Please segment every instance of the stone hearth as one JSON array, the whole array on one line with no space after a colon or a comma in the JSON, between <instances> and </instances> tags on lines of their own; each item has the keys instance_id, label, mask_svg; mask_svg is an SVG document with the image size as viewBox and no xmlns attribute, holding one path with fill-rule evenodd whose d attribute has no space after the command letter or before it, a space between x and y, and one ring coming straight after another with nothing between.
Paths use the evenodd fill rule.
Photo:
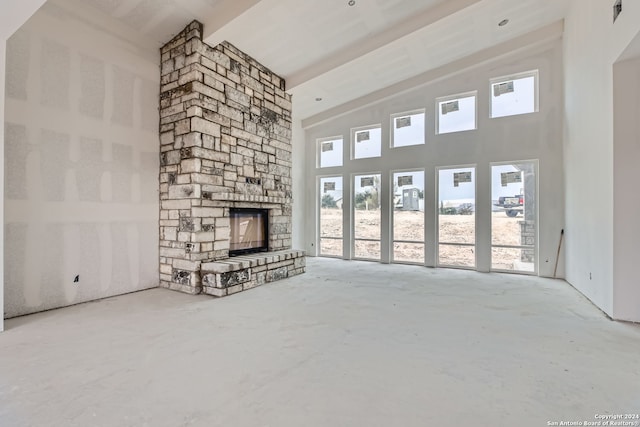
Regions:
<instances>
[{"instance_id":1,"label":"stone hearth","mask_svg":"<svg viewBox=\"0 0 640 427\"><path fill-rule=\"evenodd\" d=\"M303 273L305 268L304 252L291 249L291 210L292 206L291 153L291 96L286 93L284 80L226 41L213 48L202 41L202 24L194 21L162 48L160 104L160 280L161 286L190 293L206 293L218 296L226 295L264 283ZM247 257L229 257L230 222L229 208L254 208L267 209L269 213L269 251Z\"/></svg>"}]
</instances>

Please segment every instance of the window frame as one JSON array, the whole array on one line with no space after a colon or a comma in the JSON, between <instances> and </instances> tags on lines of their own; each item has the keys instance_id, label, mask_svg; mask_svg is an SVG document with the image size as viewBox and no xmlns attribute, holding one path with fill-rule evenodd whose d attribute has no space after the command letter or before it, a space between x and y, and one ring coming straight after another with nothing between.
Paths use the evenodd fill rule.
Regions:
<instances>
[{"instance_id":1,"label":"window frame","mask_svg":"<svg viewBox=\"0 0 640 427\"><path fill-rule=\"evenodd\" d=\"M493 78L489 79L489 117L492 119L496 119L538 113L539 111L539 69L527 71ZM493 86L497 84L523 79L530 77L534 77L534 110L530 112L511 114L499 116L494 116L493 109L493 102L494 98L493 91Z\"/></svg>"},{"instance_id":2,"label":"window frame","mask_svg":"<svg viewBox=\"0 0 640 427\"><path fill-rule=\"evenodd\" d=\"M478 129L478 90L464 92L435 98L435 135L444 135L454 133L472 131ZM470 97L474 97L474 127L469 129L464 129L446 132L440 132L440 104L445 102L463 99Z\"/></svg>"},{"instance_id":3,"label":"window frame","mask_svg":"<svg viewBox=\"0 0 640 427\"><path fill-rule=\"evenodd\" d=\"M425 167L410 169L393 169L389 171L390 187L390 207L389 223L390 227L389 240L389 248L390 252L389 257L391 263L417 265L425 265L427 257L427 208L426 191L427 175ZM404 240L395 238L396 213L393 199L395 195L393 190L395 185L395 175L405 173L417 173L421 172L423 176L422 179L423 204L424 204L422 213L423 221L423 238L421 241L415 240ZM422 244L423 248L423 257L422 262L417 262L401 260L395 260L394 243L399 243L418 244Z\"/></svg>"},{"instance_id":4,"label":"window frame","mask_svg":"<svg viewBox=\"0 0 640 427\"><path fill-rule=\"evenodd\" d=\"M341 173L337 174L316 175L316 222L315 226L316 232L316 253L318 257L340 258L340 259L344 258L344 250L345 230L344 226L345 222L344 187L344 175ZM341 237L333 236L322 236L321 224L322 196L321 186L320 185L324 179L332 179L334 178L338 178L342 181L343 195L341 211L342 211L342 222ZM342 253L338 255L322 254L322 238L333 240L340 240L342 247Z\"/></svg>"},{"instance_id":5,"label":"window frame","mask_svg":"<svg viewBox=\"0 0 640 427\"><path fill-rule=\"evenodd\" d=\"M337 135L332 137L325 137L316 139L316 168L322 169L336 167L344 167L345 162L344 161L344 135ZM322 162L321 158L322 154L322 144L328 142L334 142L338 140L342 140L342 144L341 163L338 165L326 166L322 166Z\"/></svg>"},{"instance_id":6,"label":"window frame","mask_svg":"<svg viewBox=\"0 0 640 427\"><path fill-rule=\"evenodd\" d=\"M390 114L390 126L389 145L391 149L408 147L422 145L426 145L426 121L427 119L426 108L421 108L413 110L397 113ZM395 119L410 116L416 115L418 114L423 114L423 123L422 142L416 144L412 144L399 146L395 146Z\"/></svg>"},{"instance_id":7,"label":"window frame","mask_svg":"<svg viewBox=\"0 0 640 427\"><path fill-rule=\"evenodd\" d=\"M357 127L351 128L350 133L350 160L356 160L369 159L382 158L382 125L379 123L375 124ZM376 156L364 157L355 157L355 150L356 142L355 137L356 133L363 131L370 130L372 129L380 129L380 154Z\"/></svg>"}]
</instances>

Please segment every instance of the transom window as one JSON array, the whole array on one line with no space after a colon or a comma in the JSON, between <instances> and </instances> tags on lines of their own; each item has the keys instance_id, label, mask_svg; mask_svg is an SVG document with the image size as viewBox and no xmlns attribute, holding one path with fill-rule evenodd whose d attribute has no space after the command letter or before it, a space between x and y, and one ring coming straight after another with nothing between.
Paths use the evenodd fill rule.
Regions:
<instances>
[{"instance_id":1,"label":"transom window","mask_svg":"<svg viewBox=\"0 0 640 427\"><path fill-rule=\"evenodd\" d=\"M351 129L352 151L352 158L357 159L377 157L381 156L381 125L374 125Z\"/></svg>"},{"instance_id":2,"label":"transom window","mask_svg":"<svg viewBox=\"0 0 640 427\"><path fill-rule=\"evenodd\" d=\"M391 115L391 147L399 147L424 144L425 142L425 109Z\"/></svg>"},{"instance_id":3,"label":"transom window","mask_svg":"<svg viewBox=\"0 0 640 427\"><path fill-rule=\"evenodd\" d=\"M342 135L338 137L325 138L317 140L318 160L318 164L317 166L322 168L327 167L343 166L343 140Z\"/></svg>"},{"instance_id":4,"label":"transom window","mask_svg":"<svg viewBox=\"0 0 640 427\"><path fill-rule=\"evenodd\" d=\"M473 130L477 128L477 118L476 105L477 91L444 97L436 99L437 117L436 129L438 134L443 134L462 131Z\"/></svg>"},{"instance_id":5,"label":"transom window","mask_svg":"<svg viewBox=\"0 0 640 427\"><path fill-rule=\"evenodd\" d=\"M510 76L497 78L491 80L491 117L494 118L538 112L538 70Z\"/></svg>"}]
</instances>

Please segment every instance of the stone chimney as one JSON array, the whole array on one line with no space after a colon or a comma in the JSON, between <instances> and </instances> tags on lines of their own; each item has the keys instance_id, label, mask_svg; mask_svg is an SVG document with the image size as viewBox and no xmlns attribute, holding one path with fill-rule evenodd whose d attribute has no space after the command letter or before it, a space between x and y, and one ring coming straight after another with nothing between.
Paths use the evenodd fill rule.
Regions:
<instances>
[{"instance_id":1,"label":"stone chimney","mask_svg":"<svg viewBox=\"0 0 640 427\"><path fill-rule=\"evenodd\" d=\"M291 149L291 96L285 92L285 81L226 41L213 48L202 41L203 26L195 20L161 49L160 130L161 157L160 163L160 286L191 293L202 292L201 263L228 259L230 231L229 208L254 207L269 210L269 251L291 250Z\"/></svg>"}]
</instances>

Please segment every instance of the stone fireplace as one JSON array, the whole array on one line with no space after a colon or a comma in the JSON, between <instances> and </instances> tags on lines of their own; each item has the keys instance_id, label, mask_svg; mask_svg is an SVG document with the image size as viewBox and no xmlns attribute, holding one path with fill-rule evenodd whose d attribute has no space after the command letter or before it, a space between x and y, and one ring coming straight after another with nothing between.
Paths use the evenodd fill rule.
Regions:
<instances>
[{"instance_id":1,"label":"stone fireplace","mask_svg":"<svg viewBox=\"0 0 640 427\"><path fill-rule=\"evenodd\" d=\"M194 21L162 48L160 103L160 286L191 293L205 293L217 296L224 296L268 282L303 273L305 266L304 252L291 249L291 211L292 207L291 178L291 96L286 93L284 80L226 41L213 48L202 41L202 24ZM261 219L248 220L237 213L262 212ZM243 249L256 249L254 254Z\"/></svg>"}]
</instances>

